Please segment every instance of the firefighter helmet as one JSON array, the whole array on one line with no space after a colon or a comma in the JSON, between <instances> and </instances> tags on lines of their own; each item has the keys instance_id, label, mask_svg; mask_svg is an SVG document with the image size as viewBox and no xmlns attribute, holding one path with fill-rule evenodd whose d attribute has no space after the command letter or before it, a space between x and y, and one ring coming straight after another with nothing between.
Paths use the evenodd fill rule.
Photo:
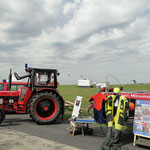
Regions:
<instances>
[{"instance_id":1,"label":"firefighter helmet","mask_svg":"<svg viewBox=\"0 0 150 150\"><path fill-rule=\"evenodd\" d=\"M113 91L114 94L116 94L120 92L120 89L118 88L114 88Z\"/></svg>"}]
</instances>

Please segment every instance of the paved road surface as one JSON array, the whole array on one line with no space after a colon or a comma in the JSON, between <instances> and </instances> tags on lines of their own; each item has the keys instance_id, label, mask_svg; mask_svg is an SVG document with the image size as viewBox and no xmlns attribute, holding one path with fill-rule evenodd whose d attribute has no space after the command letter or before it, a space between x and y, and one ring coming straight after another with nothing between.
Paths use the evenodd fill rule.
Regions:
<instances>
[{"instance_id":1,"label":"paved road surface","mask_svg":"<svg viewBox=\"0 0 150 150\"><path fill-rule=\"evenodd\" d=\"M70 134L69 129L69 122L65 122L60 124L42 125L38 125L32 121L28 115L20 114L15 115L9 114L11 115L6 115L6 119L5 120L0 127L0 150L26 150L24 149L31 150L29 149L36 150L49 150L53 149L60 150L58 149L66 150L70 149L71 150L75 149L90 150L98 150L104 139L105 133L105 129L103 126L102 133L98 126L90 126L93 130L93 134L91 135L86 135L84 136L78 133L77 135L73 136ZM121 142L123 146L121 147L125 148L125 147L129 149L130 150L149 150L147 149L139 146L133 147L133 135L132 133L128 131L124 131L122 135Z\"/></svg>"},{"instance_id":2,"label":"paved road surface","mask_svg":"<svg viewBox=\"0 0 150 150\"><path fill-rule=\"evenodd\" d=\"M45 138L40 138L36 136L33 136L29 134L27 134L13 130L7 129L0 129L0 150L61 150L80 150L74 147L63 144L56 142L44 139Z\"/></svg>"}]
</instances>

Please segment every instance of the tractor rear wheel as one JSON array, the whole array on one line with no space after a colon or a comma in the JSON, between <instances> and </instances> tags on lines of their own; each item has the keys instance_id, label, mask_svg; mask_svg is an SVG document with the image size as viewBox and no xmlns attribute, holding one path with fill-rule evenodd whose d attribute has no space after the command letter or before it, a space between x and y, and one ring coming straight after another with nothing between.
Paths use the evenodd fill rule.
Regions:
<instances>
[{"instance_id":1,"label":"tractor rear wheel","mask_svg":"<svg viewBox=\"0 0 150 150\"><path fill-rule=\"evenodd\" d=\"M61 110L61 103L58 96L55 94L51 92L50 93L46 92L42 93L38 93L34 96L32 98L29 105L29 109L31 118L38 124L48 124L53 123L51 122L55 120L59 117Z\"/></svg>"},{"instance_id":2,"label":"tractor rear wheel","mask_svg":"<svg viewBox=\"0 0 150 150\"><path fill-rule=\"evenodd\" d=\"M0 109L0 125L2 123L5 118L5 113L1 107Z\"/></svg>"}]
</instances>

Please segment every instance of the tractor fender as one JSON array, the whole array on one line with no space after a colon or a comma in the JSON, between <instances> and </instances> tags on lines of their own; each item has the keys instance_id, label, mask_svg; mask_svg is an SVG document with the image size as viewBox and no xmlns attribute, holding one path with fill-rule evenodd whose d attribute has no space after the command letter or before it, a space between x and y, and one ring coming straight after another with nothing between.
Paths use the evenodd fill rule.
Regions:
<instances>
[{"instance_id":1,"label":"tractor fender","mask_svg":"<svg viewBox=\"0 0 150 150\"><path fill-rule=\"evenodd\" d=\"M37 92L36 93L49 92L51 92L55 94L59 97L62 102L62 104L64 104L64 100L60 94L56 91L52 89L41 89Z\"/></svg>"}]
</instances>

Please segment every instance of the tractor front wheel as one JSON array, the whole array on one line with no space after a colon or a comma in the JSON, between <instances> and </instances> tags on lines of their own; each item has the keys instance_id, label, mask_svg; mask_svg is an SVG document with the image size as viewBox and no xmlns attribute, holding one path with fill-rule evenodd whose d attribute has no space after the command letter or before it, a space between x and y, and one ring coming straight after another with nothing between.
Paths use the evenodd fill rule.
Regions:
<instances>
[{"instance_id":1,"label":"tractor front wheel","mask_svg":"<svg viewBox=\"0 0 150 150\"><path fill-rule=\"evenodd\" d=\"M49 124L53 121L57 119L59 117L61 109L61 103L58 96L57 95L52 93L52 92L49 93L47 92L43 93L39 93L34 96L33 97L30 102L29 109L31 118L38 124Z\"/></svg>"}]
</instances>

